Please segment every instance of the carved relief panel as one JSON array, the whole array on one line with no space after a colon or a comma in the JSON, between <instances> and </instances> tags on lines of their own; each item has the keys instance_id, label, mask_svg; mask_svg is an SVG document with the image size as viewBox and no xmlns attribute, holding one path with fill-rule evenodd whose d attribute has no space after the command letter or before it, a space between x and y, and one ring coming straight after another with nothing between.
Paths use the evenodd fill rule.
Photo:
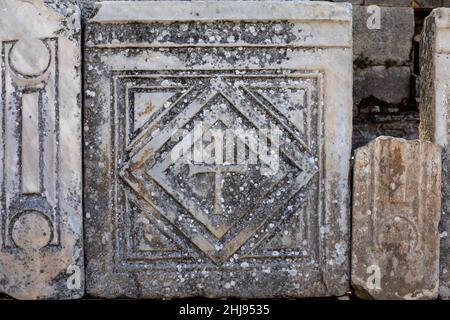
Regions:
<instances>
[{"instance_id":1,"label":"carved relief panel","mask_svg":"<svg viewBox=\"0 0 450 320\"><path fill-rule=\"evenodd\" d=\"M2 63L5 67L4 80L2 89L4 117L3 139L4 143L4 167L8 169L4 174L3 191L3 207L2 226L3 248L14 248L58 246L60 238L59 180L60 175L58 165L60 155L59 144L58 102L56 98L57 56L56 58L57 38L52 39L32 39L6 42L2 42ZM21 231L21 228L33 229L33 224L39 225L41 229L46 231L38 235ZM42 237L37 241L36 236ZM33 235L33 239L26 238Z\"/></svg>"},{"instance_id":2,"label":"carved relief panel","mask_svg":"<svg viewBox=\"0 0 450 320\"><path fill-rule=\"evenodd\" d=\"M344 89L351 83L351 15L347 6L297 3L259 4L257 14L253 3L239 2L217 3L135 3L133 12L126 3L106 3L99 5L97 14L89 21L86 33L86 140L85 144L88 292L101 296L241 296L245 297L329 295L343 293L347 287L346 273L348 269L347 249L348 197L347 175L350 146L351 94ZM334 28L342 31L341 39L332 39L323 35ZM241 16L235 6L239 6L246 14ZM335 160L340 164L332 169ZM262 21L254 21L254 14Z\"/></svg>"},{"instance_id":3,"label":"carved relief panel","mask_svg":"<svg viewBox=\"0 0 450 320\"><path fill-rule=\"evenodd\" d=\"M0 4L0 95L1 116L0 133L1 137L0 158L1 207L0 212L0 290L14 297L27 299L44 298L76 298L82 296L84 289L82 230L81 173L81 112L80 47L79 37L80 27L79 8L69 1L56 7L55 2L2 0Z\"/></svg>"},{"instance_id":4,"label":"carved relief panel","mask_svg":"<svg viewBox=\"0 0 450 320\"><path fill-rule=\"evenodd\" d=\"M409 141L402 139L382 136L355 151L355 160L353 186L352 235L352 283L358 296L363 298L386 299L436 299L438 294L439 262L439 236L438 227L440 215L441 163L441 151L439 146L426 141L417 140Z\"/></svg>"}]
</instances>

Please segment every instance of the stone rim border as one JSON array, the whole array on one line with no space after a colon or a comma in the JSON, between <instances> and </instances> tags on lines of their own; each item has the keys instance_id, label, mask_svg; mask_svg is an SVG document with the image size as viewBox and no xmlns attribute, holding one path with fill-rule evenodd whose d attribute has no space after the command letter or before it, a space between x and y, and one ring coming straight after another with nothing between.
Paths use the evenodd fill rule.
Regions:
<instances>
[{"instance_id":1,"label":"stone rim border","mask_svg":"<svg viewBox=\"0 0 450 320\"><path fill-rule=\"evenodd\" d=\"M138 22L142 23L161 22L175 22L196 21L200 22L223 21L269 21L273 20L296 21L331 21L351 23L352 15L351 4L345 3L334 3L320 1L314 2L295 2L277 1L263 2L259 1L195 1L195 6L189 1L152 1L132 2L119 1L115 2L101 2L94 5L98 12L89 22L94 23L123 23ZM246 10L242 10L242 2L244 2ZM324 9L323 3L327 3L328 8ZM149 8L151 3L151 11Z\"/></svg>"}]
</instances>

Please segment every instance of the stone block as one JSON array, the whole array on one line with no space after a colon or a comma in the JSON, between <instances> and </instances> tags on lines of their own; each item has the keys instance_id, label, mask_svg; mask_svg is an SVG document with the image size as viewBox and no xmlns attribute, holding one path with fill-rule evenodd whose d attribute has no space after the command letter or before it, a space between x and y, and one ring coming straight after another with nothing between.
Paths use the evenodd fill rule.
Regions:
<instances>
[{"instance_id":1,"label":"stone block","mask_svg":"<svg viewBox=\"0 0 450 320\"><path fill-rule=\"evenodd\" d=\"M356 150L355 158L353 186L352 237L352 269L351 280L357 296L370 299L433 299L438 297L439 263L439 239L438 226L440 217L441 185L441 150L439 146L426 141L417 140L411 141L389 137L379 137L367 145Z\"/></svg>"},{"instance_id":2,"label":"stone block","mask_svg":"<svg viewBox=\"0 0 450 320\"><path fill-rule=\"evenodd\" d=\"M367 5L375 5L387 7L410 7L411 5L411 0L365 0L364 4Z\"/></svg>"},{"instance_id":3,"label":"stone block","mask_svg":"<svg viewBox=\"0 0 450 320\"><path fill-rule=\"evenodd\" d=\"M369 6L361 6L353 5L353 34L354 54L355 62L361 61L368 65L387 65L385 64L405 65L409 64L412 47L412 39L414 35L414 12L412 8L395 7L380 7L379 12L371 11Z\"/></svg>"},{"instance_id":4,"label":"stone block","mask_svg":"<svg viewBox=\"0 0 450 320\"><path fill-rule=\"evenodd\" d=\"M347 3L362 5L364 2L364 0L333 0L333 2L349 2ZM317 0L320 1L324 1L322 0ZM314 1L316 0L312 0Z\"/></svg>"},{"instance_id":5,"label":"stone block","mask_svg":"<svg viewBox=\"0 0 450 320\"><path fill-rule=\"evenodd\" d=\"M104 2L97 5L96 15L89 20L85 32L85 182L87 293L100 297L291 297L344 295L349 285L349 193L348 174L351 145L352 69L351 31L351 5L311 2L278 2L217 1L159 2Z\"/></svg>"},{"instance_id":6,"label":"stone block","mask_svg":"<svg viewBox=\"0 0 450 320\"><path fill-rule=\"evenodd\" d=\"M441 234L441 263L440 296L445 299L450 299L450 239L448 235L450 231L450 164L449 143L448 112L450 96L450 9L441 8L433 10L430 16L426 18L422 35L422 46L420 54L421 73L420 102L420 135L422 139L426 139L438 144L444 148L443 155L442 213L440 230Z\"/></svg>"},{"instance_id":7,"label":"stone block","mask_svg":"<svg viewBox=\"0 0 450 320\"><path fill-rule=\"evenodd\" d=\"M391 112L384 110L378 106L371 106L358 111L354 117L353 134L352 143L354 149L365 145L374 139L379 136L386 135L408 139L409 140L418 139L418 129L419 123L418 114L415 112Z\"/></svg>"},{"instance_id":8,"label":"stone block","mask_svg":"<svg viewBox=\"0 0 450 320\"><path fill-rule=\"evenodd\" d=\"M416 8L437 8L442 6L442 0L414 0L413 3L413 7Z\"/></svg>"},{"instance_id":9,"label":"stone block","mask_svg":"<svg viewBox=\"0 0 450 320\"><path fill-rule=\"evenodd\" d=\"M19 299L68 299L81 297L84 291L82 216L81 119L81 84L80 11L75 1L44 1L0 0L0 89L1 146L0 157L1 164L0 175L2 199L0 209L0 291Z\"/></svg>"},{"instance_id":10,"label":"stone block","mask_svg":"<svg viewBox=\"0 0 450 320\"><path fill-rule=\"evenodd\" d=\"M387 68L384 66L374 66L361 69L356 69L354 72L354 83L353 87L354 93L354 104L358 105L362 99L372 96L387 103L397 104L410 97L410 83L411 73L409 67L393 67Z\"/></svg>"},{"instance_id":11,"label":"stone block","mask_svg":"<svg viewBox=\"0 0 450 320\"><path fill-rule=\"evenodd\" d=\"M424 8L436 8L441 6L442 4L442 0L369 0L365 0L365 5L375 5L389 7L403 7Z\"/></svg>"}]
</instances>

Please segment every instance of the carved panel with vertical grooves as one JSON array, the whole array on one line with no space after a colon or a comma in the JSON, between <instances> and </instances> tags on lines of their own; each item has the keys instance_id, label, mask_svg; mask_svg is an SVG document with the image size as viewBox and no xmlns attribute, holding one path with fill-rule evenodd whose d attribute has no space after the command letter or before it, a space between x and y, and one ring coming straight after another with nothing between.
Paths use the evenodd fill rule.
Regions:
<instances>
[{"instance_id":1,"label":"carved panel with vertical grooves","mask_svg":"<svg viewBox=\"0 0 450 320\"><path fill-rule=\"evenodd\" d=\"M437 297L438 289L438 268L439 246L438 226L440 214L441 168L441 154L440 147L429 142L417 140L413 141L387 137L379 137L364 147L357 149L355 153L353 196L352 283L359 296L380 299L429 299Z\"/></svg>"}]
</instances>

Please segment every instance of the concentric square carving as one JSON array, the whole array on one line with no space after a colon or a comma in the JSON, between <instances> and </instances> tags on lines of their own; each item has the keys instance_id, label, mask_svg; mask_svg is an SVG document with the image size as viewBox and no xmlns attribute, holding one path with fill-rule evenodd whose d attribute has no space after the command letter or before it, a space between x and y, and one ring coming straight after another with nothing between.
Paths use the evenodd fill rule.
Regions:
<instances>
[{"instance_id":1,"label":"concentric square carving","mask_svg":"<svg viewBox=\"0 0 450 320\"><path fill-rule=\"evenodd\" d=\"M91 295L106 297L180 297L197 296L220 297L300 297L344 294L348 287L348 176L351 141L351 83L352 65L351 42L351 13L348 5L287 2L199 2L159 2L149 3L105 2L97 5L96 15L88 22L85 32L85 181L87 289Z\"/></svg>"},{"instance_id":2,"label":"concentric square carving","mask_svg":"<svg viewBox=\"0 0 450 320\"><path fill-rule=\"evenodd\" d=\"M123 134L116 137L118 173L120 189L124 188L123 201L129 201L124 210L116 209L119 214L129 216L118 220L123 222L123 235L127 240L132 257L129 261L149 259L149 269L155 259L165 260L164 252L176 244L168 245L170 239L186 237L190 241L178 245L179 259L204 259L204 264L221 265L234 255L249 258L258 251L258 258L276 259L316 257L320 239L316 232L318 221L309 216L311 210L319 213L322 200L311 192L304 193L306 188L318 191L320 187L322 114L321 107L322 73L291 70L280 72L270 72L262 70L208 71L182 72L173 71L159 74L145 72L131 72L114 75L112 82L116 91L113 108L117 114L124 114L114 132ZM183 143L182 136L178 142L173 139L174 127L193 133L196 121L203 124L205 131L215 127L235 132L242 130L261 130L275 126L283 130L279 138L279 163L276 172L270 175L262 175L260 166L270 166L260 158L252 164L196 164L188 163L183 155L173 156L172 152ZM144 226L138 234L130 228L138 226L141 219L148 221L160 220L162 230L153 227L151 234ZM140 253L134 251L137 244L149 239L163 238L153 249ZM302 239L297 243L273 239L278 230L285 234L285 239L296 235ZM279 244L277 248L266 250L265 245L270 242ZM200 142L191 138L191 144ZM248 152L259 153L249 148ZM132 211L141 212L133 216ZM287 146L284 140L291 141Z\"/></svg>"}]
</instances>

